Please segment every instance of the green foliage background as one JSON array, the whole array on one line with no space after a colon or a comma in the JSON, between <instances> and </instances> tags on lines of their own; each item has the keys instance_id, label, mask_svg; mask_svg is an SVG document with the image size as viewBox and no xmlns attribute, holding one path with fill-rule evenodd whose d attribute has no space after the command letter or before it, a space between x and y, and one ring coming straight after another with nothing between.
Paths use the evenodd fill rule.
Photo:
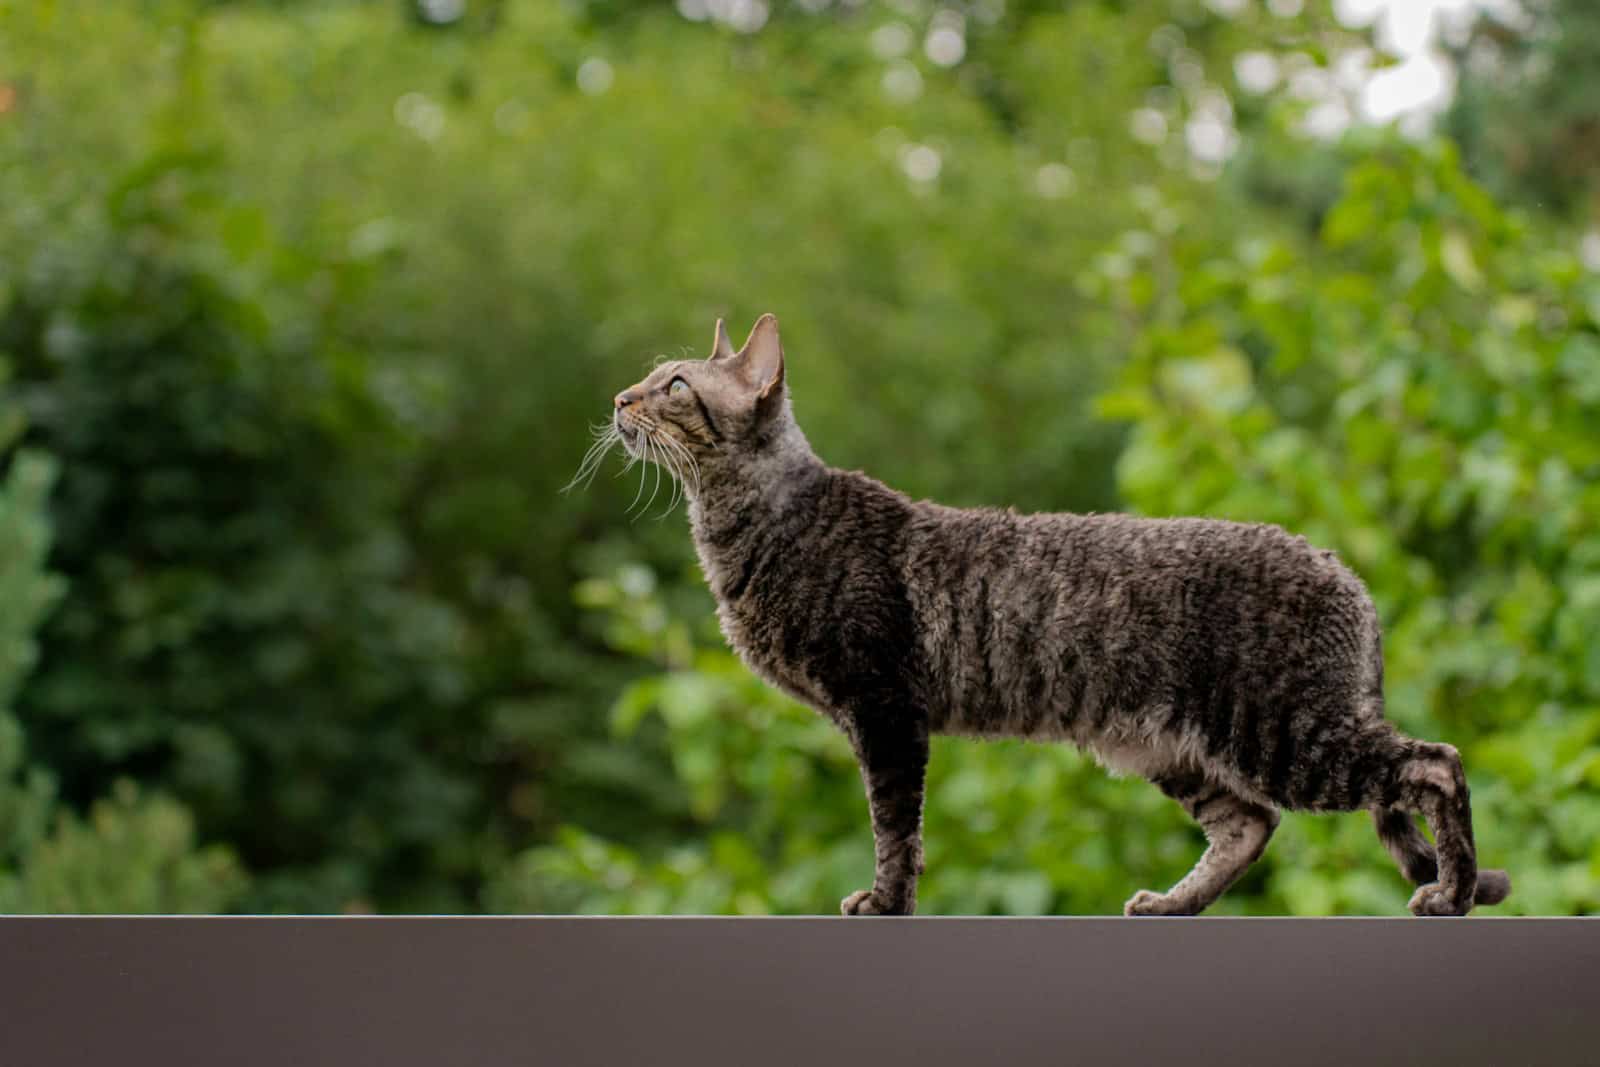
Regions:
<instances>
[{"instance_id":1,"label":"green foliage background","mask_svg":"<svg viewBox=\"0 0 1600 1067\"><path fill-rule=\"evenodd\" d=\"M1390 713L1409 731L1458 744L1467 757L1484 862L1512 870L1511 913L1578 914L1600 900L1600 287L1592 177L1600 96L1557 76L1600 47L1582 0L1529 5L1531 20L1453 39L1460 89L1433 137L1358 126L1336 141L1303 132L1316 101L1294 88L1373 46L1324 4L815 2L121 3L48 0L0 12L0 911L824 912L871 875L865 802L846 745L820 720L754 681L721 645L680 515L627 515L633 482L560 495L612 393L659 356L703 351L713 318L781 314L798 415L824 458L946 502L1277 521L1339 552L1370 583L1388 629ZM1202 844L1174 804L1059 747L936 742L923 912L1103 913L1184 873ZM1361 816L1288 818L1264 860L1217 910L1269 914L1400 913L1408 892ZM1270 56L1286 86L1253 92L1235 73ZM1209 122L1233 148L1225 166L1195 133Z\"/></svg>"}]
</instances>

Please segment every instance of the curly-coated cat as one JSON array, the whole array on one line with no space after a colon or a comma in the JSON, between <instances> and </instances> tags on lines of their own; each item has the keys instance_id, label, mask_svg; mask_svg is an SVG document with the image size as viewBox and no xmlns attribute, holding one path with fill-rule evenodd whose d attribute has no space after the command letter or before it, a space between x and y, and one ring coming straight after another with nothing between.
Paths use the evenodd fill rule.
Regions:
<instances>
[{"instance_id":1,"label":"curly-coated cat","mask_svg":"<svg viewBox=\"0 0 1600 1067\"><path fill-rule=\"evenodd\" d=\"M709 359L667 362L615 397L613 417L583 473L619 438L633 457L653 460L676 476L687 494L694 543L728 642L757 674L828 716L853 744L865 782L876 846L874 883L841 902L845 915L911 914L922 864L921 824L930 734L1061 739L1088 751L1114 771L1144 775L1186 809L1210 842L1192 871L1167 892L1137 891L1125 905L1129 915L1192 915L1208 907L1260 856L1284 811L1371 811L1381 840L1417 889L1409 907L1417 915L1461 915L1510 893L1505 871L1477 869L1467 782L1454 747L1405 737L1385 718L1380 623L1366 588L1334 555L1276 527L1198 518L1167 519L960 509L910 499L861 473L830 468L814 454L792 413L777 322L767 314L736 353L720 320ZM1412 817L1425 818L1436 844L1425 839Z\"/></svg>"}]
</instances>

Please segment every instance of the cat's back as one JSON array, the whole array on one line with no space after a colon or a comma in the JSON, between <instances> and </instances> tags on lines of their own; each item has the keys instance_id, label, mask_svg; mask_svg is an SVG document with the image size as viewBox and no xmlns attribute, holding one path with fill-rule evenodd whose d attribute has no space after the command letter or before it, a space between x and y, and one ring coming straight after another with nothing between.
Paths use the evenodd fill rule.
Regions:
<instances>
[{"instance_id":1,"label":"cat's back","mask_svg":"<svg viewBox=\"0 0 1600 1067\"><path fill-rule=\"evenodd\" d=\"M1362 607L1370 603L1364 584L1331 552L1275 525L1206 518L1144 518L1124 514L1020 513L1010 510L953 508L918 502L906 559L910 584L924 595L971 585L997 606L1017 608L1031 602L1069 602L1083 609L1092 603L1125 616L1123 622L1175 622L1189 614L1227 605L1283 617Z\"/></svg>"},{"instance_id":2,"label":"cat's back","mask_svg":"<svg viewBox=\"0 0 1600 1067\"><path fill-rule=\"evenodd\" d=\"M907 583L920 628L924 660L936 674L943 697L935 725L976 734L1048 733L1068 719L1099 723L1116 714L1192 699L1197 692L1282 684L1286 664L1308 684L1325 685L1332 674L1358 688L1371 683L1378 656L1376 618L1364 586L1333 554L1275 526L1202 518L1150 519L1118 514L1034 514L920 505L907 562Z\"/></svg>"}]
</instances>

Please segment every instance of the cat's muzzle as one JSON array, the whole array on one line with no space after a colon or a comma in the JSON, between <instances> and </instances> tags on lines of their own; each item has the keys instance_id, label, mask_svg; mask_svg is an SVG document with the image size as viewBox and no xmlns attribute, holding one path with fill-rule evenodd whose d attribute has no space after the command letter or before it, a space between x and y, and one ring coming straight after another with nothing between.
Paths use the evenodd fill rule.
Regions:
<instances>
[{"instance_id":1,"label":"cat's muzzle","mask_svg":"<svg viewBox=\"0 0 1600 1067\"><path fill-rule=\"evenodd\" d=\"M639 446L644 435L643 429L632 423L631 419L622 411L617 411L614 416L614 424L624 447L630 455L640 456Z\"/></svg>"}]
</instances>

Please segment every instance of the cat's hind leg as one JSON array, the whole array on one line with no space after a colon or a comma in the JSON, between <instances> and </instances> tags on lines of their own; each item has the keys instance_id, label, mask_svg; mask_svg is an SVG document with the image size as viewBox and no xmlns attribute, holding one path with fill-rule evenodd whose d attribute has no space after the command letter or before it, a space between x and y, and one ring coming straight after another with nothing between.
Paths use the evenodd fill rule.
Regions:
<instances>
[{"instance_id":1,"label":"cat's hind leg","mask_svg":"<svg viewBox=\"0 0 1600 1067\"><path fill-rule=\"evenodd\" d=\"M1126 902L1125 915L1194 915L1204 910L1226 891L1262 853L1279 821L1278 811L1246 799L1194 772L1158 776L1152 780L1163 792L1177 800L1200 825L1208 838L1208 847L1193 869L1165 894L1142 889Z\"/></svg>"},{"instance_id":2,"label":"cat's hind leg","mask_svg":"<svg viewBox=\"0 0 1600 1067\"><path fill-rule=\"evenodd\" d=\"M1436 853L1408 813L1394 808L1375 808L1372 812L1377 833L1407 879L1419 886L1435 882L1438 878ZM1496 905L1506 899L1510 892L1510 878L1503 869L1479 869L1474 895L1474 906Z\"/></svg>"},{"instance_id":3,"label":"cat's hind leg","mask_svg":"<svg viewBox=\"0 0 1600 1067\"><path fill-rule=\"evenodd\" d=\"M1425 916L1465 915L1475 903L1494 903L1510 892L1509 878L1501 871L1484 872L1484 894L1478 895L1479 883L1468 786L1457 750L1448 744L1412 740L1396 733L1388 743L1399 749L1390 766L1391 779L1384 791L1385 806L1406 814L1420 814L1427 822L1435 840L1436 877L1421 884L1407 905L1414 915ZM1416 864L1415 874L1426 874L1425 864Z\"/></svg>"}]
</instances>

